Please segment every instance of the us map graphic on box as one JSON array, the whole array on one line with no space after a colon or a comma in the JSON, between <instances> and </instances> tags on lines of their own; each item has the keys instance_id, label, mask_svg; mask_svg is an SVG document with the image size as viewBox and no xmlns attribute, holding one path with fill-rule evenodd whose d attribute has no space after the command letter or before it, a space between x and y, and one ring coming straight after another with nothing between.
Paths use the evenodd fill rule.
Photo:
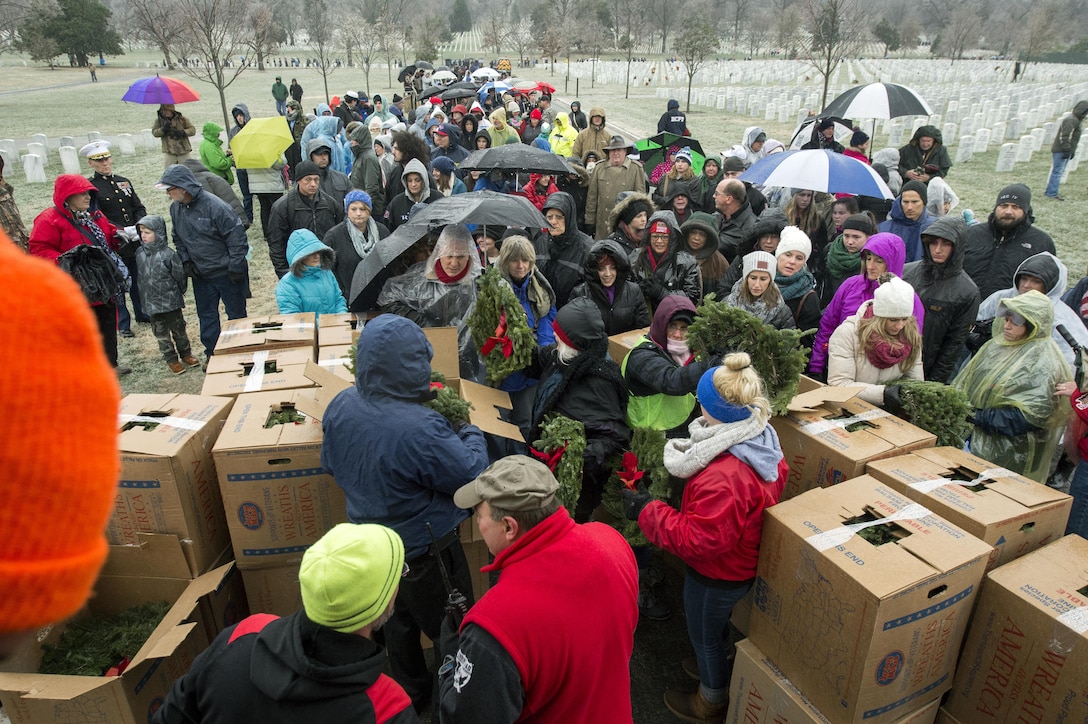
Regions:
<instances>
[{"instance_id":1,"label":"us map graphic on box","mask_svg":"<svg viewBox=\"0 0 1088 724\"><path fill-rule=\"evenodd\" d=\"M109 724L109 719L103 707L107 700L106 696L96 696L92 694L85 694L72 701L58 702L54 708L54 721L58 724Z\"/></svg>"}]
</instances>

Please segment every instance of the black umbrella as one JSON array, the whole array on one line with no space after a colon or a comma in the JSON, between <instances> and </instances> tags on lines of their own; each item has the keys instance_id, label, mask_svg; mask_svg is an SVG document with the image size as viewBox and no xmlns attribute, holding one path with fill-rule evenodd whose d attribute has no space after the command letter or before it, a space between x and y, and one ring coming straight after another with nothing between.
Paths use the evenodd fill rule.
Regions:
<instances>
[{"instance_id":1,"label":"black umbrella","mask_svg":"<svg viewBox=\"0 0 1088 724\"><path fill-rule=\"evenodd\" d=\"M451 88L443 92L439 97L443 100L453 100L468 97L473 97L477 94L474 89L460 88Z\"/></svg>"},{"instance_id":2,"label":"black umbrella","mask_svg":"<svg viewBox=\"0 0 1088 724\"><path fill-rule=\"evenodd\" d=\"M878 82L852 88L839 95L824 109L820 115L854 119L887 119L905 116L927 116L933 113L927 102L909 87L887 83Z\"/></svg>"},{"instance_id":3,"label":"black umbrella","mask_svg":"<svg viewBox=\"0 0 1088 724\"><path fill-rule=\"evenodd\" d=\"M470 89L474 91L474 92L478 89L480 84L475 83L470 81L459 81L454 83L449 86L449 89Z\"/></svg>"},{"instance_id":4,"label":"black umbrella","mask_svg":"<svg viewBox=\"0 0 1088 724\"><path fill-rule=\"evenodd\" d=\"M429 86L422 91L419 95L419 99L426 99L444 92L448 90L440 86Z\"/></svg>"},{"instance_id":5,"label":"black umbrella","mask_svg":"<svg viewBox=\"0 0 1088 724\"><path fill-rule=\"evenodd\" d=\"M426 61L417 60L412 64L418 69L429 70L433 70L433 65Z\"/></svg>"},{"instance_id":6,"label":"black umbrella","mask_svg":"<svg viewBox=\"0 0 1088 724\"><path fill-rule=\"evenodd\" d=\"M398 82L404 83L407 78L412 77L416 73L417 69L415 65L408 65L403 68L398 75Z\"/></svg>"},{"instance_id":7,"label":"black umbrella","mask_svg":"<svg viewBox=\"0 0 1088 724\"><path fill-rule=\"evenodd\" d=\"M379 241L375 248L355 269L350 290L351 304L363 303L364 308L372 308L389 274L388 269L400 256L428 233L440 231L446 224L456 223L537 229L547 228L548 224L541 213L526 198L488 191L481 191L438 199L414 215L410 222L399 227L389 236Z\"/></svg>"},{"instance_id":8,"label":"black umbrella","mask_svg":"<svg viewBox=\"0 0 1088 724\"><path fill-rule=\"evenodd\" d=\"M460 164L460 168L468 170L501 170L548 174L568 174L573 172L562 158L554 154L535 147L522 144L506 144L501 146L474 151Z\"/></svg>"}]
</instances>

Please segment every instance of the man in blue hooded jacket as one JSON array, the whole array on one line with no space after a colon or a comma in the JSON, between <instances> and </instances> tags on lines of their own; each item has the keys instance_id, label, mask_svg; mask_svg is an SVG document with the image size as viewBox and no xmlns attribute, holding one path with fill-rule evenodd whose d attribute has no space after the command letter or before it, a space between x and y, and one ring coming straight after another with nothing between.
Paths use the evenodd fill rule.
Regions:
<instances>
[{"instance_id":1,"label":"man in blue hooded jacket","mask_svg":"<svg viewBox=\"0 0 1088 724\"><path fill-rule=\"evenodd\" d=\"M474 425L462 424L455 429L443 416L422 404L432 398L430 383L432 348L420 327L404 317L386 314L365 325L358 341L355 388L344 390L332 400L325 414L321 464L346 494L348 518L354 523L379 523L395 530L403 540L409 571L402 581L395 612L384 628L393 678L404 687L420 711L433 693L434 680L427 668L420 643L420 631L438 643L447 594L437 564L439 555L457 588L473 603L471 575L459 538L459 524L471 514L455 505L452 494L478 476L488 464L484 434ZM438 541L433 543L428 525Z\"/></svg>"}]
</instances>

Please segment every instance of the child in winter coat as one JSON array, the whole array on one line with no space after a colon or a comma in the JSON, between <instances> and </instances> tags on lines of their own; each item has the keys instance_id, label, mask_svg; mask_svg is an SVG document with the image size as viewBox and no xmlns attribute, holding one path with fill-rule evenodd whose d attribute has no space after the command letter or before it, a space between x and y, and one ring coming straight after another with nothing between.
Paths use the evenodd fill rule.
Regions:
<instances>
[{"instance_id":1,"label":"child in winter coat","mask_svg":"<svg viewBox=\"0 0 1088 724\"><path fill-rule=\"evenodd\" d=\"M162 354L171 372L176 375L184 374L186 367L198 367L202 364L192 353L182 309L184 305L183 296L187 288L187 278L179 254L168 246L165 220L161 216L150 215L139 219L137 226L142 243L136 252L137 274L141 281L141 298L144 310L151 316L152 329Z\"/></svg>"},{"instance_id":2,"label":"child in winter coat","mask_svg":"<svg viewBox=\"0 0 1088 724\"><path fill-rule=\"evenodd\" d=\"M234 178L232 170L233 162L230 156L230 151L222 148L222 142L220 135L222 127L213 122L206 122L202 130L203 139L199 147L199 153L201 161L208 170L225 180L230 184L234 184Z\"/></svg>"},{"instance_id":3,"label":"child in winter coat","mask_svg":"<svg viewBox=\"0 0 1088 724\"><path fill-rule=\"evenodd\" d=\"M335 252L319 240L314 233L305 228L293 231L288 240L287 256L291 271L280 279L276 287L276 298L280 314L314 312L319 315L347 312L347 305L332 270L335 260Z\"/></svg>"},{"instance_id":4,"label":"child in winter coat","mask_svg":"<svg viewBox=\"0 0 1088 724\"><path fill-rule=\"evenodd\" d=\"M774 280L777 268L777 263L773 255L764 251L754 251L743 257L743 278L736 283L725 301L730 306L739 308L757 317L777 329L796 328L796 323L790 309L786 304Z\"/></svg>"}]
</instances>

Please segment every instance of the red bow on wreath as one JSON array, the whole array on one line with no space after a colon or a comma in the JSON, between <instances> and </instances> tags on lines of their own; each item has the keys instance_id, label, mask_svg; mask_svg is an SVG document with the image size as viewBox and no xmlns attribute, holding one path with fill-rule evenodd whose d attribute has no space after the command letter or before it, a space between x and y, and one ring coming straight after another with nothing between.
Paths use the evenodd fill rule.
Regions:
<instances>
[{"instance_id":1,"label":"red bow on wreath","mask_svg":"<svg viewBox=\"0 0 1088 724\"><path fill-rule=\"evenodd\" d=\"M644 471L638 470L638 462L636 454L629 451L624 453L622 461L623 470L616 472L617 476L629 490L636 490L638 481L645 475Z\"/></svg>"},{"instance_id":2,"label":"red bow on wreath","mask_svg":"<svg viewBox=\"0 0 1088 724\"><path fill-rule=\"evenodd\" d=\"M556 467L561 459L569 443L569 440L551 453L542 452L530 447L529 451L533 456L546 464L551 472L555 472Z\"/></svg>"},{"instance_id":3,"label":"red bow on wreath","mask_svg":"<svg viewBox=\"0 0 1088 724\"><path fill-rule=\"evenodd\" d=\"M435 381L431 381L429 387L430 391L435 391L445 389L445 385L443 383Z\"/></svg>"},{"instance_id":4,"label":"red bow on wreath","mask_svg":"<svg viewBox=\"0 0 1088 724\"><path fill-rule=\"evenodd\" d=\"M509 358L513 352L513 341L506 336L507 332L507 322L505 310L501 314L499 323L493 335L489 337L480 350L482 356L486 356L495 348L496 344L500 345L504 358Z\"/></svg>"}]
</instances>

